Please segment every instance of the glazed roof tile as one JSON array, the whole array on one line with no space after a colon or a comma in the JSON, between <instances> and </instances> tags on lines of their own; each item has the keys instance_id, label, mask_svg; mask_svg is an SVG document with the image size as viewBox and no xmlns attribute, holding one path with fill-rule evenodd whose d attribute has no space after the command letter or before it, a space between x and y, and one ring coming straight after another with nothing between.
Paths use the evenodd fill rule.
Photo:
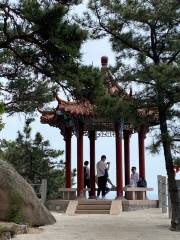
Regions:
<instances>
[{"instance_id":1,"label":"glazed roof tile","mask_svg":"<svg viewBox=\"0 0 180 240\"><path fill-rule=\"evenodd\" d=\"M57 94L55 96L58 102L58 107L57 105L56 111L58 111L71 114L72 115L78 115L89 116L93 115L93 106L88 100L80 101L75 101L71 102L69 101L65 101L59 98Z\"/></svg>"}]
</instances>

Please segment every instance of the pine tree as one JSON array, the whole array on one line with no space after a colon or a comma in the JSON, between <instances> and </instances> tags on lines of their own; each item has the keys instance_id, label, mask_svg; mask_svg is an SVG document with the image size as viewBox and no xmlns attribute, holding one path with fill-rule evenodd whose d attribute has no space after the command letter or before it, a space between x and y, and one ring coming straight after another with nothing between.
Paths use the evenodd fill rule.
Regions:
<instances>
[{"instance_id":1,"label":"pine tree","mask_svg":"<svg viewBox=\"0 0 180 240\"><path fill-rule=\"evenodd\" d=\"M49 141L43 139L42 135L38 131L35 135L34 139L32 139L31 134L32 129L31 128L31 124L34 119L27 119L24 128L23 133L19 132L17 138L13 141L1 140L0 149L0 153L1 159L5 160L11 163L15 168L29 183L33 184L37 184L41 183L42 179L47 179L48 185L48 198L53 198L59 197L58 188L64 186L65 176L65 165L63 161L58 159L63 153L63 151L51 149ZM76 173L73 169L72 176L72 184Z\"/></svg>"},{"instance_id":2,"label":"pine tree","mask_svg":"<svg viewBox=\"0 0 180 240\"><path fill-rule=\"evenodd\" d=\"M180 205L178 205L178 196L174 173L173 159L175 158L173 150L178 151L179 133L178 125L180 113L179 111L180 95L180 70L179 66L180 60L180 36L179 27L180 19L179 14L180 6L178 1L172 0L115 0L98 1L92 0L89 3L90 12L85 13L85 17L81 22L82 26L89 30L92 38L99 38L105 36L109 36L113 49L117 55L116 77L119 83L133 84L136 88L136 92L131 100L127 101L124 105L118 97L111 100L106 99L106 106L112 106L109 110L115 110L107 115L116 115L116 118L123 116L134 120L134 124L147 124L149 119L140 120L137 116L134 119L135 114L137 108L157 107L159 116L160 136L160 141L163 147L168 179L168 183L172 209L172 213L171 226L172 230L180 230ZM172 132L174 125L176 130Z\"/></svg>"},{"instance_id":3,"label":"pine tree","mask_svg":"<svg viewBox=\"0 0 180 240\"><path fill-rule=\"evenodd\" d=\"M5 104L5 111L9 113L20 112L33 112L38 107L52 100L52 91L58 87L68 89L68 84L79 68L81 55L80 50L81 45L86 38L87 33L81 29L78 25L73 22L70 13L71 8L82 1L56 1L48 0L44 1L38 0L20 0L14 1L6 0L2 0L0 4L0 77L0 89L1 95Z\"/></svg>"}]
</instances>

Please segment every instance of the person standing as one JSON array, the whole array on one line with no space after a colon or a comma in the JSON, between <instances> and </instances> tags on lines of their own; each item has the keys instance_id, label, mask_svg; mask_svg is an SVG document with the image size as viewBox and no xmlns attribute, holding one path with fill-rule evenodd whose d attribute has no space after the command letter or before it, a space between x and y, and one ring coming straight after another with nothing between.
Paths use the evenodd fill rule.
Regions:
<instances>
[{"instance_id":1,"label":"person standing","mask_svg":"<svg viewBox=\"0 0 180 240\"><path fill-rule=\"evenodd\" d=\"M106 190L105 195L107 195L111 190L111 189L115 190L116 188L116 187L112 182L108 176L106 186ZM98 187L98 178L96 174L95 178L95 182L97 185ZM111 188L107 185L110 184Z\"/></svg>"},{"instance_id":2,"label":"person standing","mask_svg":"<svg viewBox=\"0 0 180 240\"><path fill-rule=\"evenodd\" d=\"M136 167L132 167L131 170L132 174L131 172L130 182L130 186L133 187L137 187L137 183L139 180L139 175L136 171Z\"/></svg>"},{"instance_id":3,"label":"person standing","mask_svg":"<svg viewBox=\"0 0 180 240\"><path fill-rule=\"evenodd\" d=\"M98 200L102 191L102 199L105 199L106 191L106 187L108 175L108 171L110 166L110 163L106 163L105 160L106 162L106 157L107 156L103 155L102 154L101 159L97 164L96 166L97 168L98 186L97 199L98 197Z\"/></svg>"},{"instance_id":4,"label":"person standing","mask_svg":"<svg viewBox=\"0 0 180 240\"><path fill-rule=\"evenodd\" d=\"M87 161L85 161L84 164L84 188L87 188L85 187L90 188L90 170L88 164L89 166L89 162ZM91 191L89 191L89 199L91 196Z\"/></svg>"}]
</instances>

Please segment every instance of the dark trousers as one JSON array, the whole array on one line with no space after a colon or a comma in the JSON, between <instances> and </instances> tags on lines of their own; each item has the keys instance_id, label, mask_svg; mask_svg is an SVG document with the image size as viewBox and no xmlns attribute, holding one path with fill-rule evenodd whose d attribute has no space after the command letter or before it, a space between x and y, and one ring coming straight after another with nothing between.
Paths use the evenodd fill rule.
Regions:
<instances>
[{"instance_id":1,"label":"dark trousers","mask_svg":"<svg viewBox=\"0 0 180 240\"><path fill-rule=\"evenodd\" d=\"M85 187L90 188L90 179L84 179L84 188L87 188ZM91 197L91 191L89 191L89 197Z\"/></svg>"},{"instance_id":2,"label":"dark trousers","mask_svg":"<svg viewBox=\"0 0 180 240\"><path fill-rule=\"evenodd\" d=\"M102 196L103 198L106 194L106 191L107 177L103 176L99 177L98 178L98 189L97 196L99 197L101 192L102 192Z\"/></svg>"}]
</instances>

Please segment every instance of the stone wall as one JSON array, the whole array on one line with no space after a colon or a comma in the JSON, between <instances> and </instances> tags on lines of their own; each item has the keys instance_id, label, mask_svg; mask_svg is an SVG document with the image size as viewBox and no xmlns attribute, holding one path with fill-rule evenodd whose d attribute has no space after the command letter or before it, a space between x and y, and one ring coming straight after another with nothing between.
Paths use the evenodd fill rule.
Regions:
<instances>
[{"instance_id":1,"label":"stone wall","mask_svg":"<svg viewBox=\"0 0 180 240\"><path fill-rule=\"evenodd\" d=\"M151 208L157 208L158 206L158 200L123 200L122 203L122 210L125 211L130 211L141 210Z\"/></svg>"},{"instance_id":2,"label":"stone wall","mask_svg":"<svg viewBox=\"0 0 180 240\"><path fill-rule=\"evenodd\" d=\"M63 200L57 199L55 200L49 200L46 202L46 206L50 211L54 211L62 213L65 213L69 203L69 200Z\"/></svg>"}]
</instances>

